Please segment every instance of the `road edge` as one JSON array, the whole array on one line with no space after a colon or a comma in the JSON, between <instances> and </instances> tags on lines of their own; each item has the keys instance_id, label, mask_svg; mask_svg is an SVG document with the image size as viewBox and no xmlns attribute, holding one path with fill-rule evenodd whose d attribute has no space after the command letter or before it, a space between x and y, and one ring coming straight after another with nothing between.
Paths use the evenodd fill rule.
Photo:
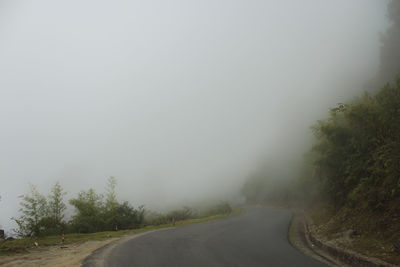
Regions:
<instances>
[{"instance_id":1,"label":"road edge","mask_svg":"<svg viewBox=\"0 0 400 267\"><path fill-rule=\"evenodd\" d=\"M107 266L108 261L109 257L108 257L112 251L115 247L124 243L128 241L139 237L148 234L155 232L170 229L173 227L169 227L167 228L166 228L151 230L145 232L139 233L130 234L126 235L103 246L95 250L82 261L81 266L88 267L100 267Z\"/></svg>"},{"instance_id":2,"label":"road edge","mask_svg":"<svg viewBox=\"0 0 400 267\"><path fill-rule=\"evenodd\" d=\"M315 247L310 240L308 235L305 221L304 216L299 215L297 212L292 211L292 216L289 227L288 232L288 238L291 245L302 253L307 256L315 259L329 266L344 266L339 264L332 259L322 251Z\"/></svg>"},{"instance_id":3,"label":"road edge","mask_svg":"<svg viewBox=\"0 0 400 267\"><path fill-rule=\"evenodd\" d=\"M150 230L139 233L133 233L125 235L116 240L113 241L95 250L89 255L81 262L81 266L87 267L102 266L107 266L107 262L108 256L115 247L123 243L138 237L151 233L159 231L171 229L177 227L181 227L201 223L205 223L216 220L220 220L241 215L247 212L243 207L235 207L231 213L221 217L216 218L209 217L201 218L200 221L195 221L195 219L186 224L184 220L184 223L180 225L166 227L164 228ZM211 218L213 219L208 220L206 219ZM201 220L205 218L206 220Z\"/></svg>"}]
</instances>

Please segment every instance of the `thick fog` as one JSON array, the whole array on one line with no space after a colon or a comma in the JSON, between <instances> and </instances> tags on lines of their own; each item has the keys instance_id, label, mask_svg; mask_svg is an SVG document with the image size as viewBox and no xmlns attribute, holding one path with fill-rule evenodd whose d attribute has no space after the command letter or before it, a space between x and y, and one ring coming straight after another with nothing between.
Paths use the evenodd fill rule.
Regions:
<instances>
[{"instance_id":1,"label":"thick fog","mask_svg":"<svg viewBox=\"0 0 400 267\"><path fill-rule=\"evenodd\" d=\"M245 0L97 1L32 1L0 0L0 226L10 229L13 225L9 217L18 215L19 195L27 192L30 184L36 185L41 193L48 194L57 180L68 193L66 199L75 197L78 192L92 187L101 193L109 176L116 176L118 199L155 209L207 200L237 200L244 180L264 159L302 157L310 136L309 126L326 115L329 108L361 91L365 81L376 73L379 66L380 33L387 28L387 1L377 0L283 0L277 1Z\"/></svg>"}]
</instances>

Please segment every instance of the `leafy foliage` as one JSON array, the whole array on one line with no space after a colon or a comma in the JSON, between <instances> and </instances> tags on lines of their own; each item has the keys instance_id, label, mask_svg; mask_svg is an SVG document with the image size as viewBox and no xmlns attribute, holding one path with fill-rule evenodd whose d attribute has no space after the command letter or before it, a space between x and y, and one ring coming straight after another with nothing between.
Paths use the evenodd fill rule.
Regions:
<instances>
[{"instance_id":1,"label":"leafy foliage","mask_svg":"<svg viewBox=\"0 0 400 267\"><path fill-rule=\"evenodd\" d=\"M116 181L113 177L108 180L107 190L107 196L105 202L103 196L97 193L92 189L80 192L77 198L70 200L70 204L74 206L76 210L76 214L72 217L71 224L73 232L82 233L90 233L103 231L132 229L140 227L143 223L145 210L143 206L135 209L126 201L120 204L116 199L115 189Z\"/></svg>"},{"instance_id":2,"label":"leafy foliage","mask_svg":"<svg viewBox=\"0 0 400 267\"><path fill-rule=\"evenodd\" d=\"M45 197L38 192L36 187L30 184L30 190L29 194L23 195L19 197L22 198L20 212L23 214L18 218L12 218L18 225L19 229L13 230L20 236L36 236L40 235L42 229L42 225L47 215L47 202Z\"/></svg>"},{"instance_id":3,"label":"leafy foliage","mask_svg":"<svg viewBox=\"0 0 400 267\"><path fill-rule=\"evenodd\" d=\"M62 232L63 228L65 228L64 214L66 207L65 203L63 202L63 198L66 193L63 190L59 182L57 182L52 189L52 194L48 198L48 224L46 228L48 229L47 234L53 234Z\"/></svg>"},{"instance_id":4,"label":"leafy foliage","mask_svg":"<svg viewBox=\"0 0 400 267\"><path fill-rule=\"evenodd\" d=\"M366 93L361 97L346 105L342 104L330 111L330 117L323 121L319 121L313 128L318 141L313 150L319 154L314 166L320 170L320 178L324 186L323 191L328 194L336 209L343 207L347 203L364 205L364 207L383 212L390 208L389 203L400 197L400 82L400 78L392 85L385 85L374 97Z\"/></svg>"},{"instance_id":5,"label":"leafy foliage","mask_svg":"<svg viewBox=\"0 0 400 267\"><path fill-rule=\"evenodd\" d=\"M77 198L69 200L69 203L74 206L76 210L76 214L72 217L71 224L75 232L80 233L86 233L97 232L103 230L105 226L103 211L104 209L103 196L96 193L93 189L88 189L90 190L80 192Z\"/></svg>"},{"instance_id":6,"label":"leafy foliage","mask_svg":"<svg viewBox=\"0 0 400 267\"><path fill-rule=\"evenodd\" d=\"M116 207L116 216L114 217L115 225L117 225L119 230L120 229L134 229L138 228L142 226L144 221L144 215L145 211L144 206L140 206L136 209L132 207L129 203L129 202L126 201L122 203L118 203Z\"/></svg>"},{"instance_id":7,"label":"leafy foliage","mask_svg":"<svg viewBox=\"0 0 400 267\"><path fill-rule=\"evenodd\" d=\"M18 229L14 230L18 236L23 237L54 235L58 235L63 232L86 233L90 233L102 231L121 230L138 228L143 225L145 210L143 206L135 208L126 201L122 203L118 202L115 189L118 181L113 177L110 177L107 182L106 191L106 196L96 193L93 188L86 191L81 191L76 198L70 199L69 203L75 208L75 212L71 219L67 222L65 219L65 214L66 206L63 200L65 193L58 181L53 187L50 194L47 198L38 192L37 188L31 184L29 194L22 195L21 207L20 211L21 215L19 218L11 218L18 224Z\"/></svg>"}]
</instances>

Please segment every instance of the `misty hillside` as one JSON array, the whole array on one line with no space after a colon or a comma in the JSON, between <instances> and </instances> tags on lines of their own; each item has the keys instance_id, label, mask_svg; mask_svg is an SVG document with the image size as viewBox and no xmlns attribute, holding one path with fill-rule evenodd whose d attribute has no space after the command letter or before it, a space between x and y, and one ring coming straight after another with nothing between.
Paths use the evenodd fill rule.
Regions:
<instances>
[{"instance_id":1,"label":"misty hillside","mask_svg":"<svg viewBox=\"0 0 400 267\"><path fill-rule=\"evenodd\" d=\"M7 236L21 237L20 241L60 234L91 234L96 232L141 229L148 227L175 226L176 222L231 216L238 206L255 204L283 207L293 212L304 211L316 224L317 232L333 239L346 231L357 233L349 246L362 253L373 251L386 260L400 263L400 257L391 250L394 242L400 241L400 0L346 0L324 1L316 0L254 1L232 0L77 1L23 1L5 0L0 2L0 227ZM288 210L279 214L285 224L290 217Z\"/></svg>"},{"instance_id":2,"label":"misty hillside","mask_svg":"<svg viewBox=\"0 0 400 267\"><path fill-rule=\"evenodd\" d=\"M329 108L362 92L364 84L374 84L380 65L379 55L390 48L393 34L385 34L391 25L386 13L388 0L343 0L322 2L317 0L259 1L178 1L77 1L23 1L5 0L0 2L0 134L0 214L0 227L10 233L19 226L10 218L18 218L22 194L29 194L31 183L42 194L47 195L58 180L66 194L65 200L76 199L80 191L92 189L99 195L108 177L115 176L118 180L117 192L120 204L127 200L134 208L144 205L147 209L162 213L203 202L216 203L227 201L232 204L243 203L242 184L267 161L275 167L268 172L289 184L301 167L302 156L312 144L309 126L327 115ZM66 219L71 219L75 211L74 206L66 201ZM393 65L392 56L387 56L387 66ZM381 45L387 39L387 49Z\"/></svg>"},{"instance_id":3,"label":"misty hillside","mask_svg":"<svg viewBox=\"0 0 400 267\"><path fill-rule=\"evenodd\" d=\"M394 263L399 263L399 258L394 245L400 238L400 86L400 1L391 1L388 6L388 16L392 24L381 37L380 68L376 76L366 83L365 92L333 107L329 109L329 116L316 122L310 129L314 137L312 144L304 154L302 165L297 173L283 183L278 173L284 173L290 165L280 166L266 162L244 184L242 191L250 203L264 203L287 206L294 208L306 208L317 223L317 230L330 240L336 238L346 231L354 232L356 236L350 245L341 245L359 252L381 258ZM375 88L369 87L374 84Z\"/></svg>"},{"instance_id":4,"label":"misty hillside","mask_svg":"<svg viewBox=\"0 0 400 267\"><path fill-rule=\"evenodd\" d=\"M206 266L275 266L277 262L302 263L298 266L324 266L324 258L319 262L313 243L303 244L311 252L300 255L291 239L293 234L302 242L313 235L341 249L400 265L400 0L286 0L282 1L210 0L154 0L150 1L68 0L0 0L0 247L1 265L12 257L18 262L18 253L51 245L102 239L169 227L168 231L148 235L143 242L148 245L146 252L136 249L145 247L126 242L114 256L114 264L130 263L142 257L174 266L190 266L193 259ZM212 220L216 222L185 228L180 226Z\"/></svg>"}]
</instances>

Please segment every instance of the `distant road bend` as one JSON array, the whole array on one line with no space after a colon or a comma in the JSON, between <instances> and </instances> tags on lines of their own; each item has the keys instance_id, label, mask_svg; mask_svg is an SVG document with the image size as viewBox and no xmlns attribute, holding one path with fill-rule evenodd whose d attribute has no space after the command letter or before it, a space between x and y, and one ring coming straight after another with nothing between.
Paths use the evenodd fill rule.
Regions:
<instances>
[{"instance_id":1,"label":"distant road bend","mask_svg":"<svg viewBox=\"0 0 400 267\"><path fill-rule=\"evenodd\" d=\"M320 267L327 265L306 256L291 246L287 237L288 229L291 217L291 213L285 210L259 207L250 207L245 214L220 220L157 231L133 238L115 246L107 255L102 257L100 266L142 266L146 267L161 266L270 266ZM85 260L84 266L93 266L91 259L94 255Z\"/></svg>"}]
</instances>

